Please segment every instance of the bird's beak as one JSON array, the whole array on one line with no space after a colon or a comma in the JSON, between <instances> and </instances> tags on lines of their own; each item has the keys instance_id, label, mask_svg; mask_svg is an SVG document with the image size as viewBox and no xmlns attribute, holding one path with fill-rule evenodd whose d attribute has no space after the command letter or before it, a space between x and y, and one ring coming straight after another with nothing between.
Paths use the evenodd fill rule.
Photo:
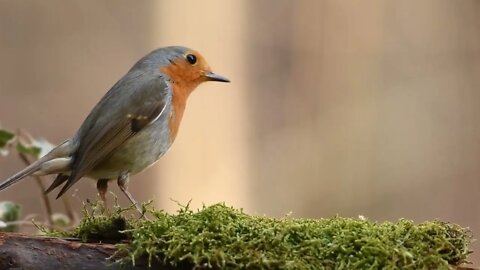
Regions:
<instances>
[{"instance_id":1,"label":"bird's beak","mask_svg":"<svg viewBox=\"0 0 480 270\"><path fill-rule=\"evenodd\" d=\"M205 73L205 76L208 81L228 82L230 82L230 80L225 77L222 76L214 73L210 71L209 71Z\"/></svg>"}]
</instances>

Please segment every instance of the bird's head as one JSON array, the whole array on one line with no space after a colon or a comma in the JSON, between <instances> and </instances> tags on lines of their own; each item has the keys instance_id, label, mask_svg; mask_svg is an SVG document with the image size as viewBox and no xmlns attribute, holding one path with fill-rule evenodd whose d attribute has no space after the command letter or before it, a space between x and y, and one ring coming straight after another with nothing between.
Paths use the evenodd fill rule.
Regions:
<instances>
[{"instance_id":1,"label":"bird's head","mask_svg":"<svg viewBox=\"0 0 480 270\"><path fill-rule=\"evenodd\" d=\"M172 83L182 87L189 93L200 84L207 81L231 82L226 78L213 72L205 59L199 52L185 47L176 46L172 46L159 49L151 53L151 57L160 62L159 71L163 74L167 75Z\"/></svg>"}]
</instances>

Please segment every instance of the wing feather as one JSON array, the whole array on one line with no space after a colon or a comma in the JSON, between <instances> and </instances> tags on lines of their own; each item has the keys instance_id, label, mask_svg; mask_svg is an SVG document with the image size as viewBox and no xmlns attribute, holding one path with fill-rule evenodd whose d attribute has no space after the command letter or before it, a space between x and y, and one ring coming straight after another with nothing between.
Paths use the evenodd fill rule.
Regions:
<instances>
[{"instance_id":1,"label":"wing feather","mask_svg":"<svg viewBox=\"0 0 480 270\"><path fill-rule=\"evenodd\" d=\"M57 198L61 196L75 183L97 165L106 159L117 148L158 118L165 110L169 93L169 86L163 77L158 77L135 87L134 83L127 81L123 83L119 82L113 87L92 111L85 121L77 134L78 145L78 149L73 158L72 169L70 176L66 183L58 194Z\"/></svg>"}]
</instances>

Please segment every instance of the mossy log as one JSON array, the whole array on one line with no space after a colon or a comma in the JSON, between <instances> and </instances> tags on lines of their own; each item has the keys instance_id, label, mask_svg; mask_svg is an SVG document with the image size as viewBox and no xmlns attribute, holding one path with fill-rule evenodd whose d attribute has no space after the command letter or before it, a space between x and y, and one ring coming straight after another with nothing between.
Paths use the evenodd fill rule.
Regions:
<instances>
[{"instance_id":1,"label":"mossy log","mask_svg":"<svg viewBox=\"0 0 480 270\"><path fill-rule=\"evenodd\" d=\"M87 205L79 226L69 231L45 231L50 237L7 234L0 235L0 269L146 269L150 266L155 269L212 269L216 270L231 269L281 269L285 270L308 269L413 269L476 269L465 264L470 253L471 232L455 224L433 221L416 224L412 221L401 219L396 222L374 222L364 218L357 219L336 217L318 219L274 218L248 215L241 210L217 204L194 211L185 206L180 208L176 214L169 214L161 210L147 209L148 220L130 216L127 209L115 207L112 211L106 211L98 204Z\"/></svg>"},{"instance_id":2,"label":"mossy log","mask_svg":"<svg viewBox=\"0 0 480 270\"><path fill-rule=\"evenodd\" d=\"M108 270L120 269L125 270L156 269L166 269L170 270L179 269L192 269L187 266L180 266L175 268L162 266L154 261L149 269L147 261L137 260L135 266L128 264L120 265L110 258L115 253L116 249L115 245L104 243L87 243L61 238L38 236L32 236L15 233L0 233L0 270L7 269L54 269L58 270L65 269L87 269ZM472 270L477 268L466 266L455 266L451 269L464 270Z\"/></svg>"}]
</instances>

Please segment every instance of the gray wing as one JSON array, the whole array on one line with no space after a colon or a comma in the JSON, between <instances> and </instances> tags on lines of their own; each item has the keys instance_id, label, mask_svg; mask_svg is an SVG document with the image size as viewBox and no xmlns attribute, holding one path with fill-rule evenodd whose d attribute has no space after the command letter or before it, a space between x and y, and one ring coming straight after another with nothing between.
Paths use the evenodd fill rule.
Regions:
<instances>
[{"instance_id":1,"label":"gray wing","mask_svg":"<svg viewBox=\"0 0 480 270\"><path fill-rule=\"evenodd\" d=\"M169 86L165 79L161 77L156 77L148 80L140 85L136 85L139 80L135 77L120 80L102 99L95 107L85 121L77 133L76 138L78 146L73 158L71 174L69 178L58 195L57 198L64 194L71 186L92 169L107 158L112 152L126 141L159 117L165 110L167 100L169 96Z\"/></svg>"}]
</instances>

